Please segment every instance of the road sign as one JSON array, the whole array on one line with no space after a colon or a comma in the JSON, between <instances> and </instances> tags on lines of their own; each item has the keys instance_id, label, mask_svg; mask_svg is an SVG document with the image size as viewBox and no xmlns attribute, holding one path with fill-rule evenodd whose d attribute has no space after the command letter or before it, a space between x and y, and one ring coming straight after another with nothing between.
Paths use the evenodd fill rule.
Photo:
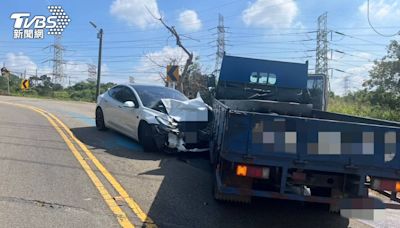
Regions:
<instances>
[{"instance_id":1,"label":"road sign","mask_svg":"<svg viewBox=\"0 0 400 228\"><path fill-rule=\"evenodd\" d=\"M167 68L167 81L170 82L174 82L179 81L179 66L175 65L168 65Z\"/></svg>"},{"instance_id":2,"label":"road sign","mask_svg":"<svg viewBox=\"0 0 400 228\"><path fill-rule=\"evenodd\" d=\"M30 80L24 79L21 81L21 89L24 90L29 89L30 84L29 81Z\"/></svg>"}]
</instances>

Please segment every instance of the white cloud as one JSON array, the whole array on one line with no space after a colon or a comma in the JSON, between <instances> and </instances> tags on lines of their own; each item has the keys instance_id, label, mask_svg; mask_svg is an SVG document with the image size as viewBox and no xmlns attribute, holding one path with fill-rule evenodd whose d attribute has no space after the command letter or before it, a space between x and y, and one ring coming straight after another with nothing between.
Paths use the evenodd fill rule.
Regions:
<instances>
[{"instance_id":1,"label":"white cloud","mask_svg":"<svg viewBox=\"0 0 400 228\"><path fill-rule=\"evenodd\" d=\"M374 21L375 22L381 22L394 20L399 21L400 14L400 10L398 2L394 0L370 0L369 12L370 14L370 19ZM365 16L367 16L367 13L368 5L366 0L362 5L359 6L359 12L360 12Z\"/></svg>"},{"instance_id":2,"label":"white cloud","mask_svg":"<svg viewBox=\"0 0 400 228\"><path fill-rule=\"evenodd\" d=\"M36 73L37 65L27 56L23 54L25 53L20 52L18 53L7 53L6 56L5 61L5 65L9 71L19 76L20 74L25 72L25 69L28 75L30 74L32 75Z\"/></svg>"},{"instance_id":3,"label":"white cloud","mask_svg":"<svg viewBox=\"0 0 400 228\"><path fill-rule=\"evenodd\" d=\"M178 47L165 46L162 50L146 54L146 55L141 58L138 65L134 67L134 71L137 74L133 74L134 78L135 78L135 82L139 83L156 84L163 84L160 74L165 75L166 66L171 63L181 66L181 70L182 70L187 58L186 52L185 54L182 49Z\"/></svg>"},{"instance_id":4,"label":"white cloud","mask_svg":"<svg viewBox=\"0 0 400 228\"><path fill-rule=\"evenodd\" d=\"M111 5L110 9L110 13L115 16L119 19L124 21L128 23L128 25L135 26L143 29L157 25L157 21L153 18L152 14L156 17L160 17L157 2L156 0L115 0ZM151 14L148 12L150 10Z\"/></svg>"},{"instance_id":5,"label":"white cloud","mask_svg":"<svg viewBox=\"0 0 400 228\"><path fill-rule=\"evenodd\" d=\"M185 10L179 14L179 19L178 19L181 26L185 31L191 32L200 30L202 26L202 23L197 14L196 11L192 10Z\"/></svg>"},{"instance_id":6,"label":"white cloud","mask_svg":"<svg viewBox=\"0 0 400 228\"><path fill-rule=\"evenodd\" d=\"M244 23L248 26L258 27L265 28L286 28L291 26L298 12L298 8L296 2L292 0L257 0L250 4L242 13L242 19Z\"/></svg>"}]
</instances>

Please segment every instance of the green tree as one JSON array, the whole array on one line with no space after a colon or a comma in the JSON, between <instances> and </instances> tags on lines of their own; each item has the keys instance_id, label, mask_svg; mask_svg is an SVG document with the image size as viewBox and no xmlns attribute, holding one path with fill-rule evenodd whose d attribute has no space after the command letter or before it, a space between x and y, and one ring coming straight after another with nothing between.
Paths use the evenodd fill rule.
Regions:
<instances>
[{"instance_id":1,"label":"green tree","mask_svg":"<svg viewBox=\"0 0 400 228\"><path fill-rule=\"evenodd\" d=\"M387 54L380 60L376 60L372 69L369 73L369 79L364 84L366 91L359 94L363 96L364 100L368 101L373 105L378 105L386 107L392 109L399 109L400 99L400 44L396 41L392 41L387 48ZM366 93L367 90L370 93Z\"/></svg>"}]
</instances>

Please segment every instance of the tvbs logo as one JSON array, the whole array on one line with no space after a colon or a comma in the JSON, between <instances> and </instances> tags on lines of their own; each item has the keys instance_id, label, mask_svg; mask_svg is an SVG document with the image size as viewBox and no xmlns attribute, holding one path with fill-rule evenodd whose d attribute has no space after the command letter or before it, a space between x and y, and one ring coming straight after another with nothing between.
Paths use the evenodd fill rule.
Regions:
<instances>
[{"instance_id":1,"label":"tvbs logo","mask_svg":"<svg viewBox=\"0 0 400 228\"><path fill-rule=\"evenodd\" d=\"M14 13L9 17L14 20L14 24L13 39L44 39L45 30L47 30L47 34L52 35L61 35L64 30L71 20L70 19L61 6L48 6L48 10L52 14L49 16L38 15L31 17L31 14L26 12L22 13Z\"/></svg>"}]
</instances>

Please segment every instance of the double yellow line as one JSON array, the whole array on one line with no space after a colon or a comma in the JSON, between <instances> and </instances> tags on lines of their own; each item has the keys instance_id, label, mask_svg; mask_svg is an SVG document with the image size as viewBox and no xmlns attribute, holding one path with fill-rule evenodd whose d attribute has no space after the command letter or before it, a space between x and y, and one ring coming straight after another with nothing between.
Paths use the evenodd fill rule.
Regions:
<instances>
[{"instance_id":1,"label":"double yellow line","mask_svg":"<svg viewBox=\"0 0 400 228\"><path fill-rule=\"evenodd\" d=\"M126 228L134 227L134 226L120 206L119 206L101 181L91 168L87 162L78 151L73 142L75 142L103 175L118 193L119 195L127 204L140 220L144 223L146 227L157 227L156 225L130 196L122 186L111 174L86 146L86 145L79 140L63 122L54 115L46 111L30 105L18 104L0 101L0 103L7 104L29 109L34 111L45 117L60 135L91 180L100 193L104 200L116 217L121 227Z\"/></svg>"}]
</instances>

